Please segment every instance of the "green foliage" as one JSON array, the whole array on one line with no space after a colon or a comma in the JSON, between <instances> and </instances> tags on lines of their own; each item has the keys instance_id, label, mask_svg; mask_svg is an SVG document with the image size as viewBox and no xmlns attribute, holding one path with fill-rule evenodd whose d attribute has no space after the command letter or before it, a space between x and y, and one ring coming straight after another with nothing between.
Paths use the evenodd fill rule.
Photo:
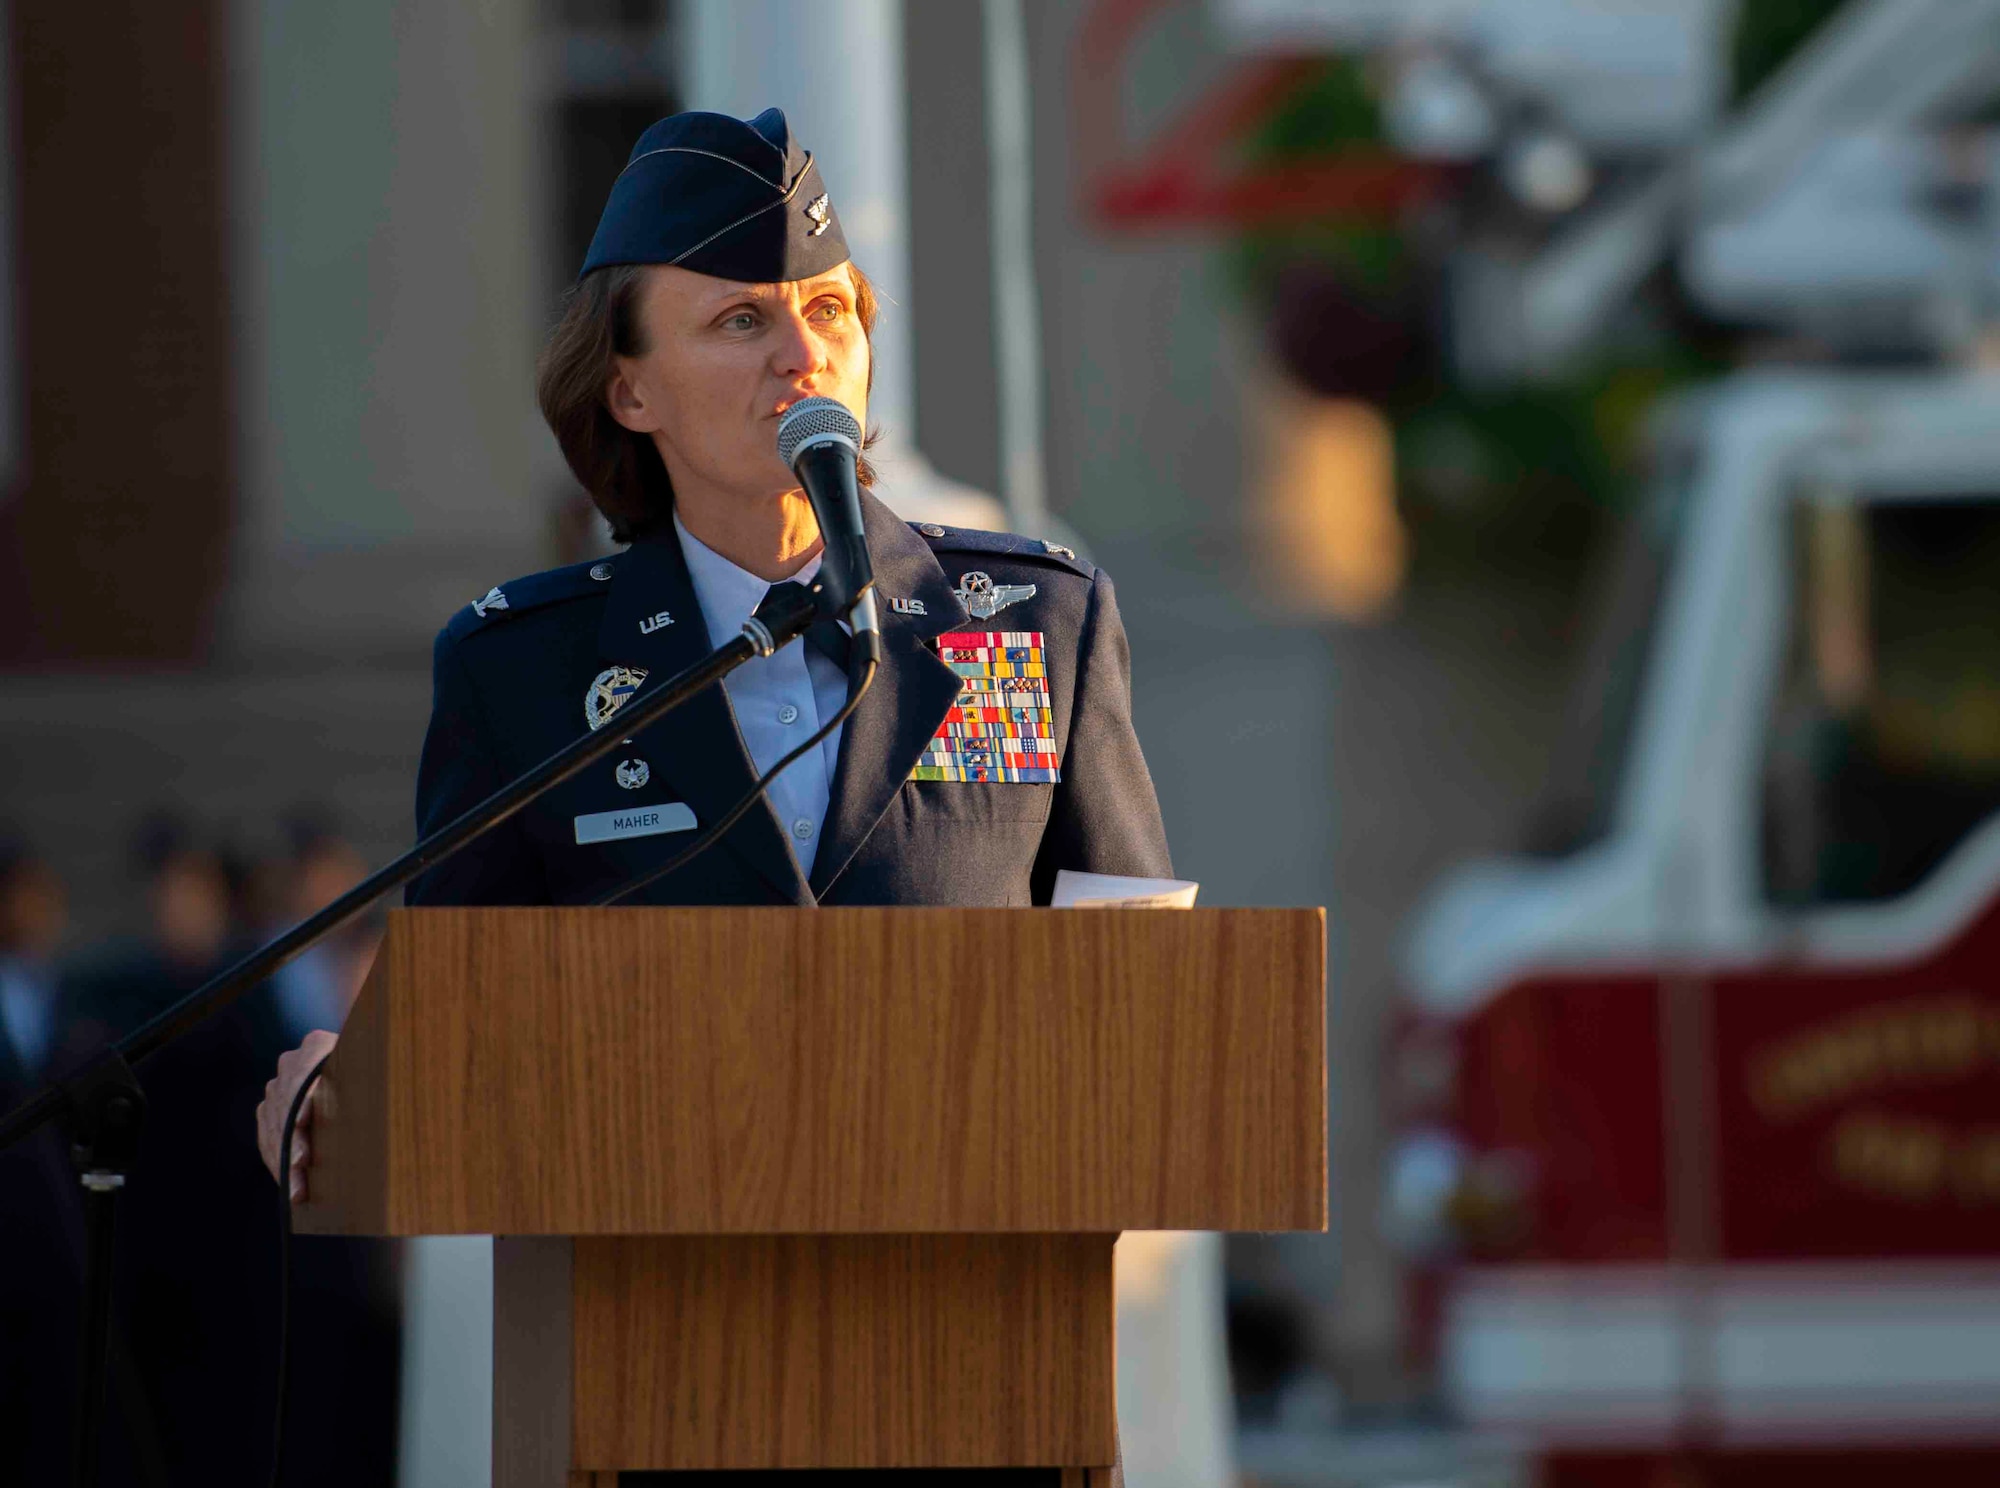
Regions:
<instances>
[{"instance_id":1,"label":"green foliage","mask_svg":"<svg viewBox=\"0 0 2000 1488\"><path fill-rule=\"evenodd\" d=\"M1253 303L1267 305L1281 273L1299 262L1326 262L1360 288L1381 291L1400 289L1407 281L1408 255L1402 233L1380 222L1347 222L1331 217L1318 222L1254 227L1237 236L1230 258L1230 275L1237 292ZM1350 57L1329 57L1241 143L1245 162L1253 166L1323 159L1360 148L1380 147L1383 137L1380 105L1363 61Z\"/></svg>"},{"instance_id":2,"label":"green foliage","mask_svg":"<svg viewBox=\"0 0 2000 1488\"><path fill-rule=\"evenodd\" d=\"M1732 47L1733 98L1740 103L1775 73L1821 25L1847 4L1849 0L1741 0Z\"/></svg>"},{"instance_id":3,"label":"green foliage","mask_svg":"<svg viewBox=\"0 0 2000 1488\"><path fill-rule=\"evenodd\" d=\"M1349 57L1330 57L1243 142L1247 159L1257 163L1273 163L1327 156L1360 144L1379 144L1383 137L1380 106L1362 61Z\"/></svg>"},{"instance_id":4,"label":"green foliage","mask_svg":"<svg viewBox=\"0 0 2000 1488\"><path fill-rule=\"evenodd\" d=\"M1640 485L1640 448L1648 414L1664 394L1719 370L1710 352L1670 334L1650 344L1624 346L1560 382L1483 392L1423 374L1387 404L1396 429L1404 509L1420 534L1419 551L1448 563L1457 548L1469 563L1493 563L1514 549L1524 563L1566 562L1632 500ZM1403 232L1384 222L1343 221L1331 215L1317 222L1255 227L1237 234L1223 259L1234 288L1259 318L1272 316L1276 288L1287 269L1303 263L1321 265L1365 299L1412 304L1426 292L1417 255ZM1328 59L1242 143L1246 162L1257 166L1316 159L1383 146L1381 110L1366 65L1353 57ZM1767 71L1841 0L1746 0L1738 50L1740 77L1746 45Z\"/></svg>"}]
</instances>

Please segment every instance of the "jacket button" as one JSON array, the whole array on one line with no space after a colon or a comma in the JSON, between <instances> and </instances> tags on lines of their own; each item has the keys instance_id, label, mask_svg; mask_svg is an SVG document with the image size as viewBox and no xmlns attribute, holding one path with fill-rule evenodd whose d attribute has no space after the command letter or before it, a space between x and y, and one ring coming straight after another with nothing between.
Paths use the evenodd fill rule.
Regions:
<instances>
[{"instance_id":1,"label":"jacket button","mask_svg":"<svg viewBox=\"0 0 2000 1488\"><path fill-rule=\"evenodd\" d=\"M778 708L777 717L781 725L791 725L798 719L800 710L794 705L787 703Z\"/></svg>"},{"instance_id":2,"label":"jacket button","mask_svg":"<svg viewBox=\"0 0 2000 1488\"><path fill-rule=\"evenodd\" d=\"M802 817L795 820L792 825L792 831L795 837L801 841L809 839L814 833L814 823L808 818Z\"/></svg>"}]
</instances>

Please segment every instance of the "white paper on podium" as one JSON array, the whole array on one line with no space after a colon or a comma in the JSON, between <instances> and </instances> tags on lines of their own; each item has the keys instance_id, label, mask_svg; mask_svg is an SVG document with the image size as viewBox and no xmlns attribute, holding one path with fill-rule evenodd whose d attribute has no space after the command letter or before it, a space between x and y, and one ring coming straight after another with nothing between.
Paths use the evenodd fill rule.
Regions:
<instances>
[{"instance_id":1,"label":"white paper on podium","mask_svg":"<svg viewBox=\"0 0 2000 1488\"><path fill-rule=\"evenodd\" d=\"M1193 908L1199 884L1191 881L1102 874L1063 869L1058 871L1050 907Z\"/></svg>"}]
</instances>

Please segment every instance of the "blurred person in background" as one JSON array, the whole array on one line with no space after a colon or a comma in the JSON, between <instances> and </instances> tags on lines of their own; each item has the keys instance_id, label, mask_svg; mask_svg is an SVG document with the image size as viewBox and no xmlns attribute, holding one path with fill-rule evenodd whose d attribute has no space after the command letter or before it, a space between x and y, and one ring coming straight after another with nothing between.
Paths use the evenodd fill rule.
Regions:
<instances>
[{"instance_id":1,"label":"blurred person in background","mask_svg":"<svg viewBox=\"0 0 2000 1488\"><path fill-rule=\"evenodd\" d=\"M54 958L67 924L67 900L63 885L52 869L20 842L0 839L0 1031L6 1036L0 1046L0 1078L26 1083L41 1075L58 1048L63 1010Z\"/></svg>"},{"instance_id":2,"label":"blurred person in background","mask_svg":"<svg viewBox=\"0 0 2000 1488\"><path fill-rule=\"evenodd\" d=\"M80 1216L57 1133L49 1129L0 1154L0 1482L60 1482L67 1467L79 1321ZM0 1106L11 1107L32 1092L59 1045L61 1009L53 957L65 927L66 909L62 883L24 842L0 841Z\"/></svg>"},{"instance_id":3,"label":"blurred person in background","mask_svg":"<svg viewBox=\"0 0 2000 1488\"><path fill-rule=\"evenodd\" d=\"M200 985L221 965L235 933L235 891L225 853L198 838L190 823L175 813L162 811L146 818L133 834L132 859L143 881L147 912L146 927L136 940L118 944L79 967L74 978L74 1013L78 1040L87 1047L121 1037Z\"/></svg>"},{"instance_id":4,"label":"blurred person in background","mask_svg":"<svg viewBox=\"0 0 2000 1488\"><path fill-rule=\"evenodd\" d=\"M291 1043L297 1043L313 1030L338 1031L370 968L381 934L381 916L371 913L323 941L282 967L271 982L276 1009ZM276 916L260 930L260 938L269 938L322 908L365 878L368 865L358 850L339 833L330 814L311 808L294 809L285 823L287 855L269 876Z\"/></svg>"},{"instance_id":5,"label":"blurred person in background","mask_svg":"<svg viewBox=\"0 0 2000 1488\"><path fill-rule=\"evenodd\" d=\"M46 1128L0 1153L0 1484L40 1484L66 1481L70 1465L82 1300L82 1224L76 1184L59 1129ZM68 924L66 887L52 867L22 840L0 837L0 1109L10 1109L88 1052L74 1019L56 957ZM113 1445L106 1458L107 1482L162 1484L126 1342L114 1332L110 1399Z\"/></svg>"},{"instance_id":6,"label":"blurred person in background","mask_svg":"<svg viewBox=\"0 0 2000 1488\"><path fill-rule=\"evenodd\" d=\"M138 858L147 871L150 924L149 947L163 998L193 988L210 974L224 953L232 931L235 894L226 857L219 849L199 842L183 822L164 817L150 824L138 840Z\"/></svg>"},{"instance_id":7,"label":"blurred person in background","mask_svg":"<svg viewBox=\"0 0 2000 1488\"><path fill-rule=\"evenodd\" d=\"M175 1483L260 1482L268 1471L279 1311L279 1211L256 1151L254 1115L265 1073L277 1056L313 1028L338 1028L372 957L375 928L366 926L321 946L148 1061L142 1072L149 1099L145 1182L133 1185L122 1220L120 1296L167 1469ZM366 865L326 812L299 807L285 821L280 851L232 873L229 853L200 846L181 824L148 824L152 937L103 995L126 1026L182 997L234 956L249 935L268 936L312 912L364 875ZM289 1463L290 1484L368 1484L393 1482L401 1347L399 1279L393 1247L303 1236L293 1245L293 1403L288 1428L316 1442L314 1453Z\"/></svg>"}]
</instances>

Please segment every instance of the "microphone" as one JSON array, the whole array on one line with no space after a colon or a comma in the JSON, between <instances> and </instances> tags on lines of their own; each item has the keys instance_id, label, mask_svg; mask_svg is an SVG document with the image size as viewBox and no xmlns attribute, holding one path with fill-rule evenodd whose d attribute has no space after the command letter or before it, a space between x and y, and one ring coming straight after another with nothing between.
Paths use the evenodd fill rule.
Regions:
<instances>
[{"instance_id":1,"label":"microphone","mask_svg":"<svg viewBox=\"0 0 2000 1488\"><path fill-rule=\"evenodd\" d=\"M801 483L814 510L824 544L816 590L822 614L830 618L846 615L853 629L858 658L880 661L881 645L871 560L864 539L857 473L862 437L861 427L850 409L830 397L814 396L792 404L781 417L777 439L778 455Z\"/></svg>"}]
</instances>

